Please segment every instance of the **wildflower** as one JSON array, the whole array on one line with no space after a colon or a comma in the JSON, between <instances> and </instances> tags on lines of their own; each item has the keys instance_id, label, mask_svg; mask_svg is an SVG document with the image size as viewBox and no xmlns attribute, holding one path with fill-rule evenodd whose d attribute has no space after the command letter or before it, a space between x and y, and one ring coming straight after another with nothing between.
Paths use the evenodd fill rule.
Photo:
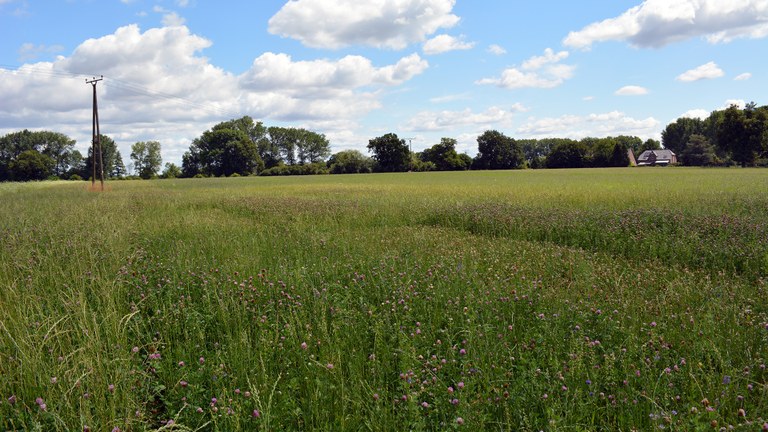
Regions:
<instances>
[{"instance_id":1,"label":"wildflower","mask_svg":"<svg viewBox=\"0 0 768 432\"><path fill-rule=\"evenodd\" d=\"M197 413L203 413L203 409L202 407L198 407L196 410Z\"/></svg>"},{"instance_id":2,"label":"wildflower","mask_svg":"<svg viewBox=\"0 0 768 432\"><path fill-rule=\"evenodd\" d=\"M466 350L462 348L459 352L460 355L466 355Z\"/></svg>"},{"instance_id":3,"label":"wildflower","mask_svg":"<svg viewBox=\"0 0 768 432\"><path fill-rule=\"evenodd\" d=\"M380 397L378 393L374 393L373 395L373 399L376 401L378 401Z\"/></svg>"},{"instance_id":4,"label":"wildflower","mask_svg":"<svg viewBox=\"0 0 768 432\"><path fill-rule=\"evenodd\" d=\"M17 399L18 398L14 395L13 395L8 398L8 402L10 405L14 405L16 403Z\"/></svg>"},{"instance_id":5,"label":"wildflower","mask_svg":"<svg viewBox=\"0 0 768 432\"><path fill-rule=\"evenodd\" d=\"M457 386L459 389L463 389L465 385L463 381L462 381L458 383L457 382Z\"/></svg>"},{"instance_id":6,"label":"wildflower","mask_svg":"<svg viewBox=\"0 0 768 432\"><path fill-rule=\"evenodd\" d=\"M586 382L587 385L591 385L592 384L591 380L587 379Z\"/></svg>"},{"instance_id":7,"label":"wildflower","mask_svg":"<svg viewBox=\"0 0 768 432\"><path fill-rule=\"evenodd\" d=\"M731 383L731 377L727 375L723 377L723 379L722 383L725 385L727 385Z\"/></svg>"},{"instance_id":8,"label":"wildflower","mask_svg":"<svg viewBox=\"0 0 768 432\"><path fill-rule=\"evenodd\" d=\"M746 417L746 414L744 409L742 408L740 408L737 413L737 416L740 417Z\"/></svg>"},{"instance_id":9,"label":"wildflower","mask_svg":"<svg viewBox=\"0 0 768 432\"><path fill-rule=\"evenodd\" d=\"M179 367L183 367L185 366L185 362L183 361L179 361L178 364Z\"/></svg>"},{"instance_id":10,"label":"wildflower","mask_svg":"<svg viewBox=\"0 0 768 432\"><path fill-rule=\"evenodd\" d=\"M330 370L334 369L334 365L332 363L328 363L326 366L326 368Z\"/></svg>"},{"instance_id":11,"label":"wildflower","mask_svg":"<svg viewBox=\"0 0 768 432\"><path fill-rule=\"evenodd\" d=\"M459 425L463 425L464 423L464 419L461 417L457 417L456 422Z\"/></svg>"},{"instance_id":12,"label":"wildflower","mask_svg":"<svg viewBox=\"0 0 768 432\"><path fill-rule=\"evenodd\" d=\"M134 354L139 352L139 348L138 346L134 346L131 351L133 352L131 353L135 353Z\"/></svg>"},{"instance_id":13,"label":"wildflower","mask_svg":"<svg viewBox=\"0 0 768 432\"><path fill-rule=\"evenodd\" d=\"M302 342L300 346L302 350L307 350L308 348L308 346L306 342Z\"/></svg>"},{"instance_id":14,"label":"wildflower","mask_svg":"<svg viewBox=\"0 0 768 432\"><path fill-rule=\"evenodd\" d=\"M260 413L259 410L255 409L254 409L251 414L253 418L258 418L260 417Z\"/></svg>"},{"instance_id":15,"label":"wildflower","mask_svg":"<svg viewBox=\"0 0 768 432\"><path fill-rule=\"evenodd\" d=\"M424 408L429 408L429 404L425 401L421 403L421 406Z\"/></svg>"},{"instance_id":16,"label":"wildflower","mask_svg":"<svg viewBox=\"0 0 768 432\"><path fill-rule=\"evenodd\" d=\"M454 404L454 406L459 404L459 400L455 398L450 401L453 406Z\"/></svg>"},{"instance_id":17,"label":"wildflower","mask_svg":"<svg viewBox=\"0 0 768 432\"><path fill-rule=\"evenodd\" d=\"M51 384L56 384L57 382L57 377L54 376L53 378L52 376L50 380Z\"/></svg>"},{"instance_id":18,"label":"wildflower","mask_svg":"<svg viewBox=\"0 0 768 432\"><path fill-rule=\"evenodd\" d=\"M181 387L186 388L188 386L188 382L187 382L183 380L179 382L179 383Z\"/></svg>"},{"instance_id":19,"label":"wildflower","mask_svg":"<svg viewBox=\"0 0 768 432\"><path fill-rule=\"evenodd\" d=\"M448 392L452 394L453 392L454 394L454 388L450 386L447 389Z\"/></svg>"},{"instance_id":20,"label":"wildflower","mask_svg":"<svg viewBox=\"0 0 768 432\"><path fill-rule=\"evenodd\" d=\"M114 393L115 389L115 385L113 384L109 384L108 386L108 390L110 393Z\"/></svg>"},{"instance_id":21,"label":"wildflower","mask_svg":"<svg viewBox=\"0 0 768 432\"><path fill-rule=\"evenodd\" d=\"M116 426L112 429L112 432L121 432L120 428Z\"/></svg>"},{"instance_id":22,"label":"wildflower","mask_svg":"<svg viewBox=\"0 0 768 432\"><path fill-rule=\"evenodd\" d=\"M205 363L205 359L204 357L200 357L199 360L199 364L202 365Z\"/></svg>"},{"instance_id":23,"label":"wildflower","mask_svg":"<svg viewBox=\"0 0 768 432\"><path fill-rule=\"evenodd\" d=\"M657 325L658 324L654 321L650 323L651 328L652 327L656 327Z\"/></svg>"}]
</instances>

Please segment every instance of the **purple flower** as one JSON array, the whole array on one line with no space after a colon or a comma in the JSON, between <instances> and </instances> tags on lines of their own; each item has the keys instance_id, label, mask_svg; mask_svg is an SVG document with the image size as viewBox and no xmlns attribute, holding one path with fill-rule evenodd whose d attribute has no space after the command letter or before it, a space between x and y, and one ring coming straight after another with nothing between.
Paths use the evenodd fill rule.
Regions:
<instances>
[{"instance_id":1,"label":"purple flower","mask_svg":"<svg viewBox=\"0 0 768 432\"><path fill-rule=\"evenodd\" d=\"M464 419L461 417L457 417L456 419L456 423L459 425L463 425L464 423Z\"/></svg>"},{"instance_id":2,"label":"purple flower","mask_svg":"<svg viewBox=\"0 0 768 432\"><path fill-rule=\"evenodd\" d=\"M722 383L725 385L727 385L731 383L731 377L727 375L723 377Z\"/></svg>"},{"instance_id":3,"label":"purple flower","mask_svg":"<svg viewBox=\"0 0 768 432\"><path fill-rule=\"evenodd\" d=\"M254 418L258 418L260 417L260 413L259 410L255 409L252 412L252 417Z\"/></svg>"},{"instance_id":4,"label":"purple flower","mask_svg":"<svg viewBox=\"0 0 768 432\"><path fill-rule=\"evenodd\" d=\"M326 365L327 369L331 370L334 369L334 365L331 363L329 363Z\"/></svg>"},{"instance_id":5,"label":"purple flower","mask_svg":"<svg viewBox=\"0 0 768 432\"><path fill-rule=\"evenodd\" d=\"M108 390L110 393L114 393L115 389L115 385L113 384L109 384L108 386Z\"/></svg>"}]
</instances>

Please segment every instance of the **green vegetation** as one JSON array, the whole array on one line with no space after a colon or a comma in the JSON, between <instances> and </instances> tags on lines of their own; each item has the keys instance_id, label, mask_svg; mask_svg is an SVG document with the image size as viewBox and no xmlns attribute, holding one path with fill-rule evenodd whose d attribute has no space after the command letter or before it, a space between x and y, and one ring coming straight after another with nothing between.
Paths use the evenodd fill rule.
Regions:
<instances>
[{"instance_id":1,"label":"green vegetation","mask_svg":"<svg viewBox=\"0 0 768 432\"><path fill-rule=\"evenodd\" d=\"M74 182L0 183L0 430L622 430L701 430L732 426L740 430L759 430L768 419L768 286L768 173L762 169L641 169L534 170L287 177L251 177L112 182L107 193L93 193Z\"/></svg>"}]
</instances>

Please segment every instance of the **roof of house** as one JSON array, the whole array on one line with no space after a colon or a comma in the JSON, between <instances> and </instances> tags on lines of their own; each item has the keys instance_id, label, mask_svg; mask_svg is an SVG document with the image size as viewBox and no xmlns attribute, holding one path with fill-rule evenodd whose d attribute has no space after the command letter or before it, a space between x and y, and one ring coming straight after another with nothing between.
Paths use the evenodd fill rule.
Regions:
<instances>
[{"instance_id":1,"label":"roof of house","mask_svg":"<svg viewBox=\"0 0 768 432\"><path fill-rule=\"evenodd\" d=\"M649 160L652 154L655 156L656 161L665 160L672 160L673 157L675 157L675 153L670 150L666 149L659 150L647 150L640 154L637 158L637 162Z\"/></svg>"}]
</instances>

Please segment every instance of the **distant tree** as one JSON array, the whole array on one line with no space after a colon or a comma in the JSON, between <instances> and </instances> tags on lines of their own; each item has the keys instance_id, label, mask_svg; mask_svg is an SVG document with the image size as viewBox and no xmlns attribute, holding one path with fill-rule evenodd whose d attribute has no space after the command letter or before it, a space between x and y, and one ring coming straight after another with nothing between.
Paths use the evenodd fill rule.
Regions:
<instances>
[{"instance_id":1,"label":"distant tree","mask_svg":"<svg viewBox=\"0 0 768 432\"><path fill-rule=\"evenodd\" d=\"M372 172L374 161L357 150L345 150L334 154L329 159L327 164L332 174L368 173Z\"/></svg>"},{"instance_id":2,"label":"distant tree","mask_svg":"<svg viewBox=\"0 0 768 432\"><path fill-rule=\"evenodd\" d=\"M586 144L582 141L564 141L556 145L547 157L545 163L547 168L581 168L588 165L588 150Z\"/></svg>"},{"instance_id":3,"label":"distant tree","mask_svg":"<svg viewBox=\"0 0 768 432\"><path fill-rule=\"evenodd\" d=\"M170 179L177 178L182 176L182 171L178 166L173 163L166 163L164 170L161 177L165 179Z\"/></svg>"},{"instance_id":4,"label":"distant tree","mask_svg":"<svg viewBox=\"0 0 768 432\"><path fill-rule=\"evenodd\" d=\"M303 129L298 129L297 134L297 141L296 146L298 154L298 160L300 164L323 162L330 154L330 144L325 135Z\"/></svg>"},{"instance_id":5,"label":"distant tree","mask_svg":"<svg viewBox=\"0 0 768 432\"><path fill-rule=\"evenodd\" d=\"M718 143L731 154L732 159L743 166L753 165L761 148L761 142L759 120L756 119L752 111L742 110L732 104L728 109L725 110L722 122L719 126L718 133Z\"/></svg>"},{"instance_id":6,"label":"distant tree","mask_svg":"<svg viewBox=\"0 0 768 432\"><path fill-rule=\"evenodd\" d=\"M74 150L75 141L63 134L50 131L34 131L24 130L18 132L10 133L0 138L0 181L10 179L9 167L10 163L21 155L24 151L34 150L51 158L54 162L46 178L52 175L63 177L70 167L69 160L71 154Z\"/></svg>"},{"instance_id":7,"label":"distant tree","mask_svg":"<svg viewBox=\"0 0 768 432\"><path fill-rule=\"evenodd\" d=\"M245 132L241 130L214 126L211 130L205 131L200 137L195 139L189 149L182 158L183 164L182 171L185 176L195 176L199 174L210 176L230 176L235 173L239 175L246 175L255 174L263 168L263 162L259 155L257 147Z\"/></svg>"},{"instance_id":8,"label":"distant tree","mask_svg":"<svg viewBox=\"0 0 768 432\"><path fill-rule=\"evenodd\" d=\"M104 174L105 178L122 177L127 174L122 157L113 139L105 135L100 135L100 139L102 151L102 157L104 169ZM89 178L93 176L93 145L88 148L88 156L85 162L85 174L84 178ZM98 180L99 174L99 162L97 159L96 164L96 177ZM97 158L98 160L98 151Z\"/></svg>"},{"instance_id":9,"label":"distant tree","mask_svg":"<svg viewBox=\"0 0 768 432\"><path fill-rule=\"evenodd\" d=\"M373 158L376 162L375 170L389 172L408 171L410 160L410 151L408 146L403 139L399 139L397 135L393 133L389 133L382 136L370 140L367 149L373 153Z\"/></svg>"},{"instance_id":10,"label":"distant tree","mask_svg":"<svg viewBox=\"0 0 768 432\"><path fill-rule=\"evenodd\" d=\"M41 180L45 179L49 176L55 165L55 161L49 156L43 154L36 150L25 150L15 159L9 164L9 168L12 180L17 181L22 181Z\"/></svg>"},{"instance_id":11,"label":"distant tree","mask_svg":"<svg viewBox=\"0 0 768 432\"><path fill-rule=\"evenodd\" d=\"M518 169L524 167L525 158L521 146L512 138L508 137L502 133L495 130L487 130L477 138L478 146L478 153L473 162L472 169Z\"/></svg>"},{"instance_id":12,"label":"distant tree","mask_svg":"<svg viewBox=\"0 0 768 432\"><path fill-rule=\"evenodd\" d=\"M145 142L137 142L132 145L132 150L130 157L133 162L135 170L140 177L144 179L148 179L157 175L162 165L161 150L161 146L159 142L155 141L149 141Z\"/></svg>"},{"instance_id":13,"label":"distant tree","mask_svg":"<svg viewBox=\"0 0 768 432\"><path fill-rule=\"evenodd\" d=\"M647 139L639 148L634 151L636 156L639 156L643 152L647 150L661 150L661 143L657 140L651 139Z\"/></svg>"},{"instance_id":14,"label":"distant tree","mask_svg":"<svg viewBox=\"0 0 768 432\"><path fill-rule=\"evenodd\" d=\"M469 169L471 162L471 158L469 166L466 162L466 159L462 158L455 150L457 142L454 138L441 138L441 142L421 152L419 157L424 162L432 163L436 170L442 171L461 170Z\"/></svg>"},{"instance_id":15,"label":"distant tree","mask_svg":"<svg viewBox=\"0 0 768 432\"><path fill-rule=\"evenodd\" d=\"M690 136L694 134L705 134L704 122L697 118L680 117L674 122L668 125L662 133L662 143L665 148L671 150L677 154L682 153L686 145L690 140Z\"/></svg>"},{"instance_id":16,"label":"distant tree","mask_svg":"<svg viewBox=\"0 0 768 432\"><path fill-rule=\"evenodd\" d=\"M278 149L281 160L290 165L294 165L297 161L296 152L297 144L299 140L299 134L297 129L272 126L268 128L269 139L273 147Z\"/></svg>"},{"instance_id":17,"label":"distant tree","mask_svg":"<svg viewBox=\"0 0 768 432\"><path fill-rule=\"evenodd\" d=\"M624 148L624 153L627 153L628 149L632 149L635 154L639 154L639 149L643 146L643 142L641 138L634 136L620 135L612 138ZM628 166L629 164L627 155L627 165L623 166Z\"/></svg>"},{"instance_id":18,"label":"distant tree","mask_svg":"<svg viewBox=\"0 0 768 432\"><path fill-rule=\"evenodd\" d=\"M680 159L683 165L690 166L709 166L714 164L716 160L716 156L714 147L704 135L695 134L691 136L689 141L684 150L680 155Z\"/></svg>"},{"instance_id":19,"label":"distant tree","mask_svg":"<svg viewBox=\"0 0 768 432\"><path fill-rule=\"evenodd\" d=\"M623 144L620 142L615 142L613 150L609 162L608 166L613 167L625 167L629 166L630 162L628 152L629 149Z\"/></svg>"}]
</instances>

